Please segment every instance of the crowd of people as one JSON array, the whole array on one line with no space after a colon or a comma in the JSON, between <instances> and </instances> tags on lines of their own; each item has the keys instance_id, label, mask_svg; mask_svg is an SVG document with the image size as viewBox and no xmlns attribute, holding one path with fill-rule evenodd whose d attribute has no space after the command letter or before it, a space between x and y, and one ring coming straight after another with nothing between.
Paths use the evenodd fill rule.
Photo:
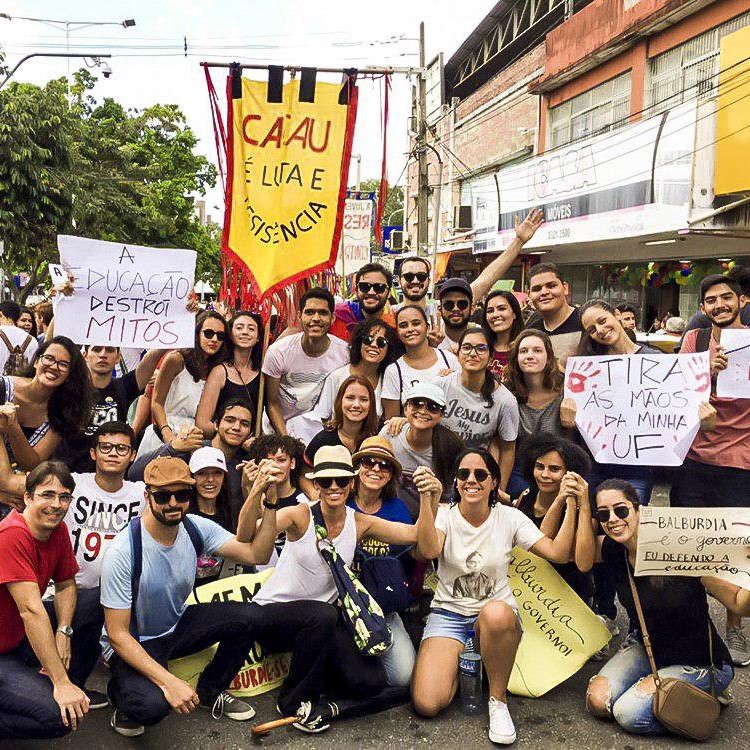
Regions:
<instances>
[{"instance_id":1,"label":"crowd of people","mask_svg":"<svg viewBox=\"0 0 750 750\"><path fill-rule=\"evenodd\" d=\"M398 272L404 303L392 306L392 275L375 263L356 272L356 299L338 302L326 288L310 288L299 299L298 319L264 349L265 320L254 311L198 312L192 348L128 353L106 343L84 347L55 333L51 307L34 312L0 302L0 651L0 738L59 737L81 724L89 710L112 705L111 727L121 735L136 737L171 713L187 714L199 707L239 722L254 717L253 707L226 691L255 642L267 653L291 653L290 670L277 697L278 711L303 732L324 732L335 719L375 711L410 700L419 716L434 717L452 702L458 689L459 657L471 632L488 681L489 740L503 745L517 738L507 699L508 682L523 629L508 579L509 552L517 545L547 560L616 636L618 600L627 624L619 650L610 644L594 657L607 661L589 683L585 709L640 735L664 732L651 706L655 688L631 588L641 506L648 504L662 467L596 463L576 428L575 404L563 396L565 360L577 355L659 353L634 340L635 310L596 299L574 306L559 268L540 261L529 272L530 309L524 311L512 292L492 290L542 221L535 210L516 229L517 239L472 282L448 278L428 302L432 270L426 258L406 259ZM726 696L736 667L750 664L742 618L750 615L750 592L716 578L638 577L634 579L659 673ZM682 468L668 475L674 507L745 507L750 500L750 400L717 397L714 391L700 410L700 428ZM712 377L728 366L720 331L744 326L750 272L739 270L702 280L700 314L690 321L680 351L709 351ZM359 649L344 618L330 560L320 551L323 537L369 590L388 626L390 648L372 654ZM250 602L185 603L195 588L226 577L269 567L274 571ZM214 645L219 645L194 687L169 672L169 661ZM100 660L110 670L106 694L86 685ZM707 593L727 609L725 634L710 620Z\"/></svg>"}]
</instances>

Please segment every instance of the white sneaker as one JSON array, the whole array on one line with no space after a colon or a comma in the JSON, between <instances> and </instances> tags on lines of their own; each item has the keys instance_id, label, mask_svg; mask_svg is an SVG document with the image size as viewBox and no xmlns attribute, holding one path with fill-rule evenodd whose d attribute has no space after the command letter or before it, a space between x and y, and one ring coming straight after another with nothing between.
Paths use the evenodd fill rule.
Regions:
<instances>
[{"instance_id":1,"label":"white sneaker","mask_svg":"<svg viewBox=\"0 0 750 750\"><path fill-rule=\"evenodd\" d=\"M494 743L508 745L516 741L516 731L506 703L504 703L493 697L489 698L489 717L490 721L489 732L489 739Z\"/></svg>"}]
</instances>

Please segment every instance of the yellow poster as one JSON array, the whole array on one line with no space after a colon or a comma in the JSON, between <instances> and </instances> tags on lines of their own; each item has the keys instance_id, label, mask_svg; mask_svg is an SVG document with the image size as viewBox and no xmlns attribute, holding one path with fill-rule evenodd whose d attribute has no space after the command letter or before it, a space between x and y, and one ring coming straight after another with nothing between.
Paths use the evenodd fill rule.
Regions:
<instances>
[{"instance_id":1,"label":"yellow poster","mask_svg":"<svg viewBox=\"0 0 750 750\"><path fill-rule=\"evenodd\" d=\"M352 83L344 85L346 96L342 96L342 84L295 79L285 84L243 79L236 70L230 77L228 89L231 95L228 141L228 190L223 245L232 291L242 293L240 288L248 284L257 300L291 283L332 266L338 248L356 111L356 86Z\"/></svg>"},{"instance_id":2,"label":"yellow poster","mask_svg":"<svg viewBox=\"0 0 750 750\"><path fill-rule=\"evenodd\" d=\"M269 691L281 685L289 672L290 654L266 655L256 642L244 666L229 686L229 691L236 696L253 696ZM255 574L244 574L218 580L195 589L201 603L231 601L249 602L272 573L274 569L270 568ZM168 670L195 688L199 676L213 657L216 645L195 654L170 661ZM188 604L195 604L195 599L192 595L188 600Z\"/></svg>"},{"instance_id":3,"label":"yellow poster","mask_svg":"<svg viewBox=\"0 0 750 750\"><path fill-rule=\"evenodd\" d=\"M539 697L576 673L591 656L608 642L611 636L602 622L564 581L548 562L515 546L509 566L509 585L516 600L524 631L510 679L508 689L515 694L528 697Z\"/></svg>"}]
</instances>

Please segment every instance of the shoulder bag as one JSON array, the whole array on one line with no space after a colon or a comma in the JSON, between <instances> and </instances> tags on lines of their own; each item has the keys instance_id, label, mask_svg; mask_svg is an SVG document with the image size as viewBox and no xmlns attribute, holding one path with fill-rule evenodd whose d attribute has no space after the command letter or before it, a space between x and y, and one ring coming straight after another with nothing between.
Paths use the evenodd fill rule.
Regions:
<instances>
[{"instance_id":1,"label":"shoulder bag","mask_svg":"<svg viewBox=\"0 0 750 750\"><path fill-rule=\"evenodd\" d=\"M720 704L715 695L714 667L713 662L713 642L709 618L708 627L711 685L711 695L699 688L676 678L663 678L659 676L652 649L639 597L625 552L625 560L630 586L638 617L644 646L650 662L656 689L653 699L653 710L655 718L670 731L680 736L697 741L704 741L710 737L714 731L720 714Z\"/></svg>"}]
</instances>

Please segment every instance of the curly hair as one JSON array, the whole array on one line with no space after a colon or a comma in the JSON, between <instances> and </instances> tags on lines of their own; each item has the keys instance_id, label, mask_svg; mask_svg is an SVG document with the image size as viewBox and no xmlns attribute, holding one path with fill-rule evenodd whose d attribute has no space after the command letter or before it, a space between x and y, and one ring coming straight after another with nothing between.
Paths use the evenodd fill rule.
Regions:
<instances>
[{"instance_id":1,"label":"curly hair","mask_svg":"<svg viewBox=\"0 0 750 750\"><path fill-rule=\"evenodd\" d=\"M524 442L519 450L523 475L530 484L534 484L534 467L538 459L542 456L553 451L557 452L562 458L566 471L572 471L585 478L591 469L591 460L586 452L573 442L549 432L539 432L528 437Z\"/></svg>"},{"instance_id":2,"label":"curly hair","mask_svg":"<svg viewBox=\"0 0 750 750\"><path fill-rule=\"evenodd\" d=\"M367 417L362 426L359 441L360 442L366 438L376 434L378 430L378 418L376 406L376 399L373 388L369 380L359 375L349 375L342 383L338 390L334 403L333 415L330 421L325 424L325 429L340 429L344 421L342 404L344 395L349 386L353 384L357 384L366 388L370 399L370 406Z\"/></svg>"},{"instance_id":3,"label":"curly hair","mask_svg":"<svg viewBox=\"0 0 750 750\"><path fill-rule=\"evenodd\" d=\"M547 361L543 373L543 386L551 390L561 392L564 379L559 369L558 362L553 350L550 337L544 332L536 329L524 329L512 343L509 354L509 362L506 375L505 385L514 395L520 403L527 403L529 393L524 374L519 367L518 351L521 344L526 338L537 337L542 341L547 355Z\"/></svg>"},{"instance_id":4,"label":"curly hair","mask_svg":"<svg viewBox=\"0 0 750 750\"><path fill-rule=\"evenodd\" d=\"M394 328L379 318L372 318L364 322L360 323L353 329L350 346L350 364L355 367L361 362L363 341L366 336L370 335L373 330L384 329L384 337L388 343L385 358L378 364L378 374L382 375L388 365L396 361L403 353L403 346L398 338Z\"/></svg>"},{"instance_id":5,"label":"curly hair","mask_svg":"<svg viewBox=\"0 0 750 750\"><path fill-rule=\"evenodd\" d=\"M217 364L225 360L227 356L229 335L228 327L225 318L215 311L207 311L199 314L196 318L194 347L180 350L185 367L195 382L205 380L212 368ZM220 321L224 328L225 337L219 350L209 357L203 350L200 343L200 338L203 325L209 319Z\"/></svg>"},{"instance_id":6,"label":"curly hair","mask_svg":"<svg viewBox=\"0 0 750 750\"><path fill-rule=\"evenodd\" d=\"M36 364L52 345L62 346L70 355L70 368L67 378L55 388L48 402L47 411L50 427L61 436L64 441L77 438L91 422L95 397L88 367L79 347L70 339L64 336L56 336L41 345L31 365L29 376L34 377Z\"/></svg>"},{"instance_id":7,"label":"curly hair","mask_svg":"<svg viewBox=\"0 0 750 750\"><path fill-rule=\"evenodd\" d=\"M295 468L290 471L290 482L296 486L303 463L304 445L300 440L288 435L275 434L259 435L250 447L248 453L251 459L259 463L263 459L268 458L279 452L283 452L295 461Z\"/></svg>"}]
</instances>

